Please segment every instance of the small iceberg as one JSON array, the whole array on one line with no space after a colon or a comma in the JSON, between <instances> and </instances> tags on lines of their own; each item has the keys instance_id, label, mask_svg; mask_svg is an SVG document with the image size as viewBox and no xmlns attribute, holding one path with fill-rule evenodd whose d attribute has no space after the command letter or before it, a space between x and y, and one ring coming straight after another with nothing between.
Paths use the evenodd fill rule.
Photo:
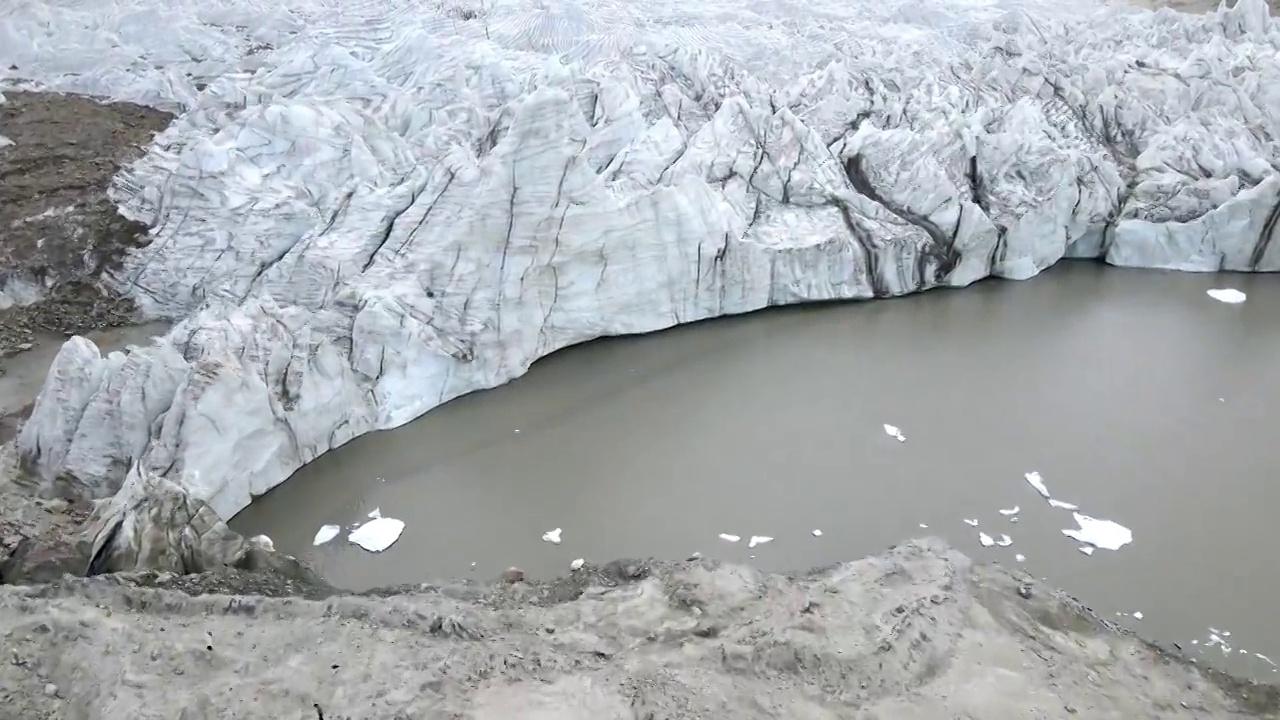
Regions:
<instances>
[{"instance_id":1,"label":"small iceberg","mask_svg":"<svg viewBox=\"0 0 1280 720\"><path fill-rule=\"evenodd\" d=\"M980 543L982 547L989 547L994 546L995 542L993 538L984 532L979 532L978 537Z\"/></svg>"},{"instance_id":2,"label":"small iceberg","mask_svg":"<svg viewBox=\"0 0 1280 720\"><path fill-rule=\"evenodd\" d=\"M1095 547L1114 551L1131 542L1133 538L1131 530L1112 521L1098 519L1076 512L1072 514L1079 528L1074 529L1063 529L1061 533L1074 540Z\"/></svg>"},{"instance_id":3,"label":"small iceberg","mask_svg":"<svg viewBox=\"0 0 1280 720\"><path fill-rule=\"evenodd\" d=\"M562 529L557 527L554 530L548 531L543 534L541 539L545 542L553 544L561 544L561 537Z\"/></svg>"},{"instance_id":4,"label":"small iceberg","mask_svg":"<svg viewBox=\"0 0 1280 720\"><path fill-rule=\"evenodd\" d=\"M336 537L341 532L341 526L330 524L325 524L318 530L313 539L313 546L319 546L327 543Z\"/></svg>"},{"instance_id":5,"label":"small iceberg","mask_svg":"<svg viewBox=\"0 0 1280 720\"><path fill-rule=\"evenodd\" d=\"M901 429L896 426L888 424L884 424L883 427L885 433L901 442L905 442L906 438Z\"/></svg>"},{"instance_id":6,"label":"small iceberg","mask_svg":"<svg viewBox=\"0 0 1280 720\"><path fill-rule=\"evenodd\" d=\"M585 559L579 558L571 562L570 567L571 571L576 571L582 568L585 563Z\"/></svg>"},{"instance_id":7,"label":"small iceberg","mask_svg":"<svg viewBox=\"0 0 1280 720\"><path fill-rule=\"evenodd\" d=\"M1021 563L1025 561L1026 560L1026 556L1022 554L1018 553L1020 554L1015 554L1015 561Z\"/></svg>"},{"instance_id":8,"label":"small iceberg","mask_svg":"<svg viewBox=\"0 0 1280 720\"><path fill-rule=\"evenodd\" d=\"M1025 480L1045 499L1048 501L1051 497L1040 473L1035 471L1024 473Z\"/></svg>"},{"instance_id":9,"label":"small iceberg","mask_svg":"<svg viewBox=\"0 0 1280 720\"><path fill-rule=\"evenodd\" d=\"M1006 534L1002 534L999 540L996 541L996 544L1001 547L1007 547L1011 545L1013 541L1010 536Z\"/></svg>"},{"instance_id":10,"label":"small iceberg","mask_svg":"<svg viewBox=\"0 0 1280 720\"><path fill-rule=\"evenodd\" d=\"M359 546L369 552L380 552L388 548L398 540L405 526L403 521L391 518L378 517L359 527L348 535L348 541Z\"/></svg>"},{"instance_id":11,"label":"small iceberg","mask_svg":"<svg viewBox=\"0 0 1280 720\"><path fill-rule=\"evenodd\" d=\"M775 539L769 536L751 536L748 543L749 549L754 547L771 542Z\"/></svg>"},{"instance_id":12,"label":"small iceberg","mask_svg":"<svg viewBox=\"0 0 1280 720\"><path fill-rule=\"evenodd\" d=\"M1005 509L999 509L998 511L1001 515L1008 516L1013 516L1017 514L1020 510L1019 506L1015 505L1014 507Z\"/></svg>"},{"instance_id":13,"label":"small iceberg","mask_svg":"<svg viewBox=\"0 0 1280 720\"><path fill-rule=\"evenodd\" d=\"M722 533L717 536L721 539L731 543L735 543L739 542L741 538L740 536L727 533Z\"/></svg>"},{"instance_id":14,"label":"small iceberg","mask_svg":"<svg viewBox=\"0 0 1280 720\"><path fill-rule=\"evenodd\" d=\"M1220 302L1230 304L1240 304L1246 302L1247 296L1244 292L1232 288L1209 289L1205 292L1209 297Z\"/></svg>"},{"instance_id":15,"label":"small iceberg","mask_svg":"<svg viewBox=\"0 0 1280 720\"><path fill-rule=\"evenodd\" d=\"M811 534L815 537L821 537L823 534L821 530L819 529L814 529Z\"/></svg>"}]
</instances>

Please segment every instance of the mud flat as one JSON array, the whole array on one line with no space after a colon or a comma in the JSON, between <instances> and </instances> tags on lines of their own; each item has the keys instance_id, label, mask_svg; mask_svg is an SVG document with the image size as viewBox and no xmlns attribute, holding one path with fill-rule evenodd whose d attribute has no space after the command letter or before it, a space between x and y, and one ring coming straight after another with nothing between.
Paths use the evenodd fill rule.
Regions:
<instances>
[{"instance_id":1,"label":"mud flat","mask_svg":"<svg viewBox=\"0 0 1280 720\"><path fill-rule=\"evenodd\" d=\"M543 718L597 720L644 718L982 718L986 720L1037 718L1277 718L1277 691L1200 670L1165 651L1115 629L1070 598L993 566L978 566L937 540L912 541L871 558L792 577L706 562L668 563L620 562L584 569L549 584L419 586L405 591L314 600L207 595L206 577L138 575L69 580L38 588L0 588L0 626L10 658L0 666L0 708L21 718L355 718ZM224 578L209 578L214 590L236 589Z\"/></svg>"}]
</instances>

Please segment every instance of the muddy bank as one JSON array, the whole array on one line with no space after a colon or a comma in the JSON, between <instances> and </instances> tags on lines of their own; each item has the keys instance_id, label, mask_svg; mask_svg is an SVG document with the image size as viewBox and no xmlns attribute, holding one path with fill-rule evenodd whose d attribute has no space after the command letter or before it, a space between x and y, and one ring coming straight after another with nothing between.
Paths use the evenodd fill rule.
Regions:
<instances>
[{"instance_id":1,"label":"muddy bank","mask_svg":"<svg viewBox=\"0 0 1280 720\"><path fill-rule=\"evenodd\" d=\"M0 358L28 349L43 334L70 335L137 322L132 304L101 292L96 286L96 277L126 250L145 242L147 227L123 218L106 195L113 176L125 165L140 157L146 144L173 119L169 113L127 103L102 103L92 98L58 94L4 91L0 111L0 133L9 141L0 145L0 260Z\"/></svg>"},{"instance_id":2,"label":"muddy bank","mask_svg":"<svg viewBox=\"0 0 1280 720\"><path fill-rule=\"evenodd\" d=\"M0 588L0 623L11 658L0 666L0 700L15 717L154 718L511 718L604 719L659 718L1030 718L1276 718L1277 691L1209 674L1107 624L1069 598L992 566L979 567L939 542L922 539L858 562L792 578L707 562L673 563L620 562L579 572L549 585L426 586L384 597L336 596L322 601L186 594L205 590L192 578L157 579L154 575L76 580L32 589Z\"/></svg>"}]
</instances>

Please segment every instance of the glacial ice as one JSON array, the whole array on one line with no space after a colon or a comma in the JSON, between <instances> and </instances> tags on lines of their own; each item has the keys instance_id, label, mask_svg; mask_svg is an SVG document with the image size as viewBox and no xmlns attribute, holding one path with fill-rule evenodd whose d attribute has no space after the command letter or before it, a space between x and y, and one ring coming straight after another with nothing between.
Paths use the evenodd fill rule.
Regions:
<instances>
[{"instance_id":1,"label":"glacial ice","mask_svg":"<svg viewBox=\"0 0 1280 720\"><path fill-rule=\"evenodd\" d=\"M181 114L112 189L125 214L152 225L151 244L132 253L106 281L151 315L179 322L152 346L103 357L91 342L75 337L63 347L18 442L24 461L65 493L102 499L149 477L171 482L226 519L321 454L367 432L396 427L457 396L513 380L541 356L576 343L790 303L887 297L995 277L1027 279L1065 257L1180 270L1280 271L1280 30L1260 0L1202 16L1023 0L758 1L738 3L532 1L108 0L94 3L27 0L0 11L0 84L89 93L171 109Z\"/></svg>"}]
</instances>

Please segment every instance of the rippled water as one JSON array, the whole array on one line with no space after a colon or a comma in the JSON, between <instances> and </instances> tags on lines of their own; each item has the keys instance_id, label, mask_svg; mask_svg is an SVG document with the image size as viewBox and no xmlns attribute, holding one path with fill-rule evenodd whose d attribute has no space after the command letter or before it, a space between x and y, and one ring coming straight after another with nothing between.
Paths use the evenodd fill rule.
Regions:
<instances>
[{"instance_id":1,"label":"rippled water","mask_svg":"<svg viewBox=\"0 0 1280 720\"><path fill-rule=\"evenodd\" d=\"M1273 550L1280 546L1280 448L1280 278L1173 274L1070 263L1028 282L999 282L893 300L787 309L685 327L651 336L594 342L541 360L526 377L496 390L464 397L399 430L367 436L323 457L235 518L233 528L272 536L278 548L311 561L333 582L353 589L470 574L487 579L516 564L535 577L566 573L575 557L598 562L624 556L685 557L693 552L781 570L858 558L914 535L940 534L976 558L1013 564L1020 553L1029 571L1071 591L1103 614L1142 612L1142 619L1119 618L1157 639L1202 647L1213 627L1231 648L1230 669L1276 679L1255 651L1280 659L1280 626L1271 611L1280 583ZM1038 470L1054 496L1133 530L1133 543L1085 556L1060 530L1075 527L1069 511L1049 506L1022 476ZM392 548L374 555L346 542L345 530L326 546L311 546L323 523L355 524L376 508L407 525ZM1249 294L1242 305L1219 304L1205 295L1216 287L1236 287ZM1009 547L980 545L979 532L1014 540ZM563 529L558 546L539 539L554 527ZM751 535L773 536L776 540L749 550ZM885 423L901 427L905 443L885 434ZM1215 646L1203 654L1221 665L1225 654ZM743 536L737 544L717 538L721 532ZM998 512L1018 506L1017 523Z\"/></svg>"}]
</instances>

